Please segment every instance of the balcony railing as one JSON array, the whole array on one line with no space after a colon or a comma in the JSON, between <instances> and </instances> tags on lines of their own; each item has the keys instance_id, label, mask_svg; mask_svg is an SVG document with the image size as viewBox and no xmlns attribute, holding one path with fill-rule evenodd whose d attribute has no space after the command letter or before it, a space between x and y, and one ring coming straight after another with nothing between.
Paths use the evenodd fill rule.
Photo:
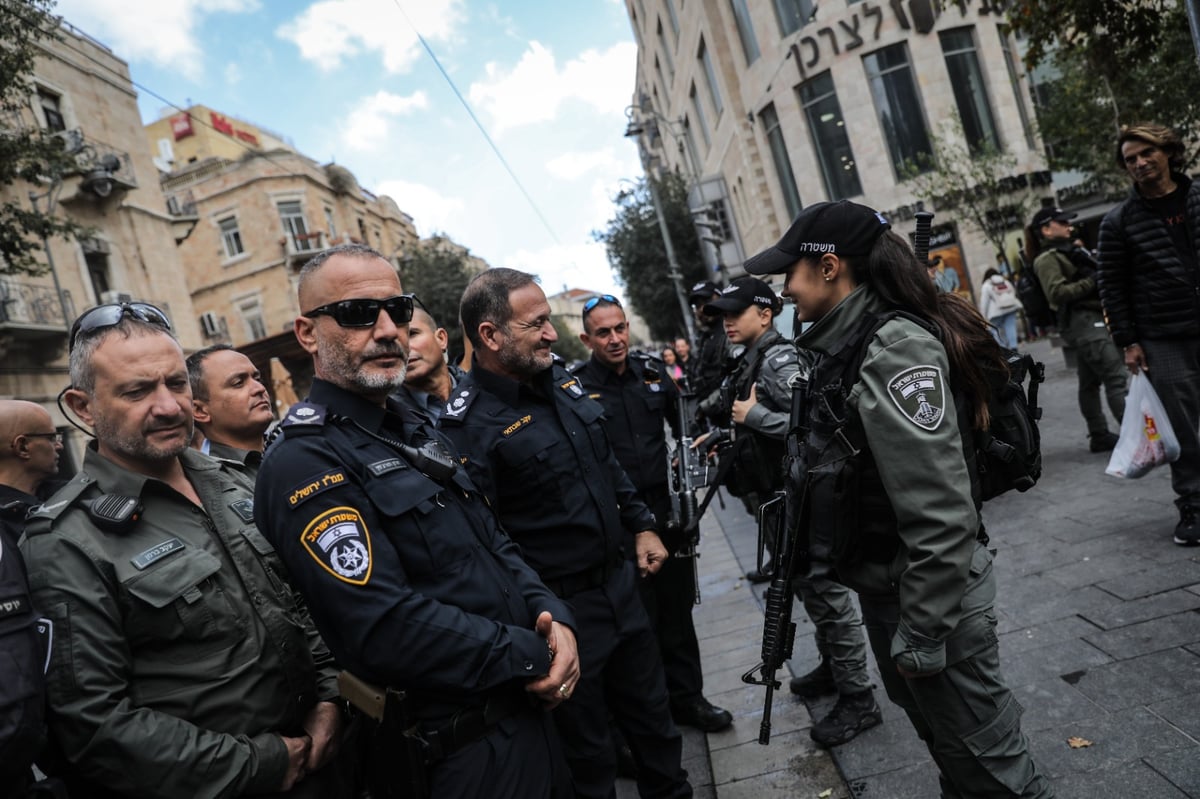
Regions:
<instances>
[{"instance_id":1,"label":"balcony railing","mask_svg":"<svg viewBox=\"0 0 1200 799\"><path fill-rule=\"evenodd\" d=\"M0 276L0 326L20 329L41 330L66 333L68 321L75 318L74 306L69 292L64 290L60 302L53 286L33 282L19 281L7 276Z\"/></svg>"}]
</instances>

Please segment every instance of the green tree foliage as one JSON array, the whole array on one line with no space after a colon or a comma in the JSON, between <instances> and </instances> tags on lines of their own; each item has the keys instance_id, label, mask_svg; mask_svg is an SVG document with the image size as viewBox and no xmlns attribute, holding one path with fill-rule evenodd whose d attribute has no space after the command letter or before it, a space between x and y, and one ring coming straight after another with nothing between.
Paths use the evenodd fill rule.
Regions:
<instances>
[{"instance_id":1,"label":"green tree foliage","mask_svg":"<svg viewBox=\"0 0 1200 799\"><path fill-rule=\"evenodd\" d=\"M556 316L552 316L551 321L558 335L558 339L552 347L554 352L568 362L587 360L591 354L587 347L582 343L577 334L572 333L564 321Z\"/></svg>"},{"instance_id":2,"label":"green tree foliage","mask_svg":"<svg viewBox=\"0 0 1200 799\"><path fill-rule=\"evenodd\" d=\"M1124 186L1128 181L1115 162L1115 140L1120 126L1145 120L1170 125L1186 135L1200 127L1200 71L1189 32L1185 4L1176 0L1137 0L1128 3L1109 0L1015 0L1008 11L1012 29L1028 38L1026 64L1047 76L1037 96L1039 127L1053 170L1079 170L1109 185ZM1192 164L1200 152L1200 141L1189 141L1188 160Z\"/></svg>"},{"instance_id":3,"label":"green tree foliage","mask_svg":"<svg viewBox=\"0 0 1200 799\"><path fill-rule=\"evenodd\" d=\"M0 0L0 272L38 273L46 269L37 257L42 237L79 234L84 229L68 220L48 216L33 210L28 198L30 188L42 195L52 187L54 179L68 173L73 165L73 158L65 152L60 139L47 134L34 122L37 113L29 104L33 94L32 79L40 42L57 38L58 17L52 16L53 0Z\"/></svg>"},{"instance_id":4,"label":"green tree foliage","mask_svg":"<svg viewBox=\"0 0 1200 799\"><path fill-rule=\"evenodd\" d=\"M462 295L472 276L466 267L465 260L457 253L427 242L420 242L411 252L401 259L401 280L405 292L414 293L440 326L448 330L450 341L448 349L452 361L456 362L464 350L459 314L459 307Z\"/></svg>"},{"instance_id":5,"label":"green tree foliage","mask_svg":"<svg viewBox=\"0 0 1200 799\"><path fill-rule=\"evenodd\" d=\"M908 162L903 170L916 197L923 201L942 218L936 221L948 221L946 217L967 223L983 234L999 253L1005 252L1005 235L1009 230L1021 227L1035 205L1036 187L1032 186L1027 175L1018 173L1018 162L1014 155L997 149L988 141L971 150L960 125L955 122L945 125L941 132L932 136L933 158L922 157L919 163Z\"/></svg>"},{"instance_id":6,"label":"green tree foliage","mask_svg":"<svg viewBox=\"0 0 1200 799\"><path fill-rule=\"evenodd\" d=\"M614 199L616 213L603 231L594 231L593 237L604 244L618 283L624 287L632 309L647 322L652 336L655 340L669 340L686 333L686 327L672 281L668 274L668 259L647 183L644 177L631 189L621 191ZM687 203L687 184L677 172L668 172L657 183L662 209L682 275L684 289L708 277L699 249L699 243Z\"/></svg>"}]
</instances>

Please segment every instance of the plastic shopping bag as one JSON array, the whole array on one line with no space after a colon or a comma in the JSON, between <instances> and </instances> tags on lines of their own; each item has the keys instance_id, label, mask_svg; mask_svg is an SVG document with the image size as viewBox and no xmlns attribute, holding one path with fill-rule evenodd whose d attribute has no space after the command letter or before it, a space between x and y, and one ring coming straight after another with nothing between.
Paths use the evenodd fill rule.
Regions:
<instances>
[{"instance_id":1,"label":"plastic shopping bag","mask_svg":"<svg viewBox=\"0 0 1200 799\"><path fill-rule=\"evenodd\" d=\"M1133 375L1131 379L1118 442L1113 451L1106 473L1117 477L1128 478L1139 478L1155 467L1178 460L1180 453L1180 447L1162 405L1147 376L1140 372Z\"/></svg>"}]
</instances>

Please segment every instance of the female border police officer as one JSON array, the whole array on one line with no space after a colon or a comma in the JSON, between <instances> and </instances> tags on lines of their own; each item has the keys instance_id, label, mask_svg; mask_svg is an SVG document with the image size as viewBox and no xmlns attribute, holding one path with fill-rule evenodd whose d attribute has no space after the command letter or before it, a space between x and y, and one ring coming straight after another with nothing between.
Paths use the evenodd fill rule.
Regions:
<instances>
[{"instance_id":1,"label":"female border police officer","mask_svg":"<svg viewBox=\"0 0 1200 799\"><path fill-rule=\"evenodd\" d=\"M938 765L944 798L1052 797L1050 786L1037 771L1020 728L1021 707L1000 678L994 609L995 580L974 490L973 448L959 430L986 425L986 378L979 362L981 353L999 369L1007 368L983 318L963 299L938 292L906 243L874 209L842 200L808 206L776 245L745 262L749 274L787 274L784 295L794 301L799 321L814 324L797 338L797 346L817 353L799 423L801 469L788 489L800 501L800 549L832 559L842 580L859 593L867 632L889 697L904 709ZM895 309L911 315L889 318L879 327L880 316Z\"/></svg>"}]
</instances>

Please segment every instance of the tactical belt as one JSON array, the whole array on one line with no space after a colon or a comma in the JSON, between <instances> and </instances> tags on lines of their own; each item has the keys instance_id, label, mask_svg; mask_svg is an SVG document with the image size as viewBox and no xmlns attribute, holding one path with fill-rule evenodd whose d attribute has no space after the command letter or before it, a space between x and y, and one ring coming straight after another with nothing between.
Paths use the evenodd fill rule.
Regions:
<instances>
[{"instance_id":1,"label":"tactical belt","mask_svg":"<svg viewBox=\"0 0 1200 799\"><path fill-rule=\"evenodd\" d=\"M446 724L431 731L420 730L419 737L422 743L426 764L432 764L444 759L460 749L484 737L493 730L500 721L531 709L530 700L521 691L507 690L489 698L482 707L472 707L461 710L454 714Z\"/></svg>"},{"instance_id":2,"label":"tactical belt","mask_svg":"<svg viewBox=\"0 0 1200 799\"><path fill-rule=\"evenodd\" d=\"M623 561L623 557L619 552L612 555L606 563L575 573L552 579L544 579L543 583L559 598L565 599L577 594L603 586Z\"/></svg>"}]
</instances>

